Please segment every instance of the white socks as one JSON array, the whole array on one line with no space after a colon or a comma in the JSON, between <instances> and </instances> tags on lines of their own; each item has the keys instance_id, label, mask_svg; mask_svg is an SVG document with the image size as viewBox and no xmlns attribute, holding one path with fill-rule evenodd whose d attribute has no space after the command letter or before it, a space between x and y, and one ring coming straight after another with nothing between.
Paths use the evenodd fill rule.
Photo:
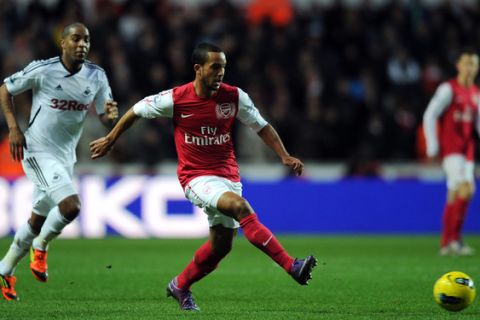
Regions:
<instances>
[{"instance_id":1,"label":"white socks","mask_svg":"<svg viewBox=\"0 0 480 320\"><path fill-rule=\"evenodd\" d=\"M4 257L0 262L0 274L5 275L12 275L19 261L28 253L30 246L36 249L44 251L48 250L48 243L59 235L65 226L70 223L59 211L58 207L56 207L50 211L46 219L38 236L33 232L28 222L22 225L16 232L12 243L8 251Z\"/></svg>"},{"instance_id":2,"label":"white socks","mask_svg":"<svg viewBox=\"0 0 480 320\"><path fill-rule=\"evenodd\" d=\"M55 238L60 234L64 227L70 223L60 212L57 206L50 211L46 219L38 236L34 240L32 246L35 249L45 251L48 249L48 243Z\"/></svg>"},{"instance_id":3,"label":"white socks","mask_svg":"<svg viewBox=\"0 0 480 320\"><path fill-rule=\"evenodd\" d=\"M12 275L16 267L19 262L28 252L33 240L37 235L33 232L28 222L20 227L16 232L12 243L8 251L0 263L0 274L5 275Z\"/></svg>"}]
</instances>

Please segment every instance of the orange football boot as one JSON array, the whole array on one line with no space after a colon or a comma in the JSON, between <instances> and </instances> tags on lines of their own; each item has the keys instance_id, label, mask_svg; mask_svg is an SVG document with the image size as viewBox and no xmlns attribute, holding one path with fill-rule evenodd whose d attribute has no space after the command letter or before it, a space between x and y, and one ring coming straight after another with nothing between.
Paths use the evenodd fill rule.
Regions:
<instances>
[{"instance_id":1,"label":"orange football boot","mask_svg":"<svg viewBox=\"0 0 480 320\"><path fill-rule=\"evenodd\" d=\"M48 280L48 274L47 255L47 251L37 250L39 249L34 249L31 246L30 251L30 268L33 274L37 280L43 282L47 282Z\"/></svg>"},{"instance_id":2,"label":"orange football boot","mask_svg":"<svg viewBox=\"0 0 480 320\"><path fill-rule=\"evenodd\" d=\"M4 299L9 301L14 300L18 300L18 299L14 286L15 286L16 278L15 276L1 275L0 273L0 285L2 293Z\"/></svg>"}]
</instances>

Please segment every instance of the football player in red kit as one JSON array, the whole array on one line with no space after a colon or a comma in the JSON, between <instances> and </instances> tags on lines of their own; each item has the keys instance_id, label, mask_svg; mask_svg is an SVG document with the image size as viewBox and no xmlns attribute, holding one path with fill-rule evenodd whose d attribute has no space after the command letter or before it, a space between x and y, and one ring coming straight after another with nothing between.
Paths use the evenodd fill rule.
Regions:
<instances>
[{"instance_id":1,"label":"football player in red kit","mask_svg":"<svg viewBox=\"0 0 480 320\"><path fill-rule=\"evenodd\" d=\"M436 91L429 104L424 114L423 123L427 146L427 156L433 158L440 156L447 180L448 194L443 216L443 226L440 255L472 255L475 251L462 241L461 233L468 206L474 192L474 156L475 150L474 129L479 119L478 115L479 91L474 82L479 66L479 56L473 52L466 51L461 53L456 64L457 76L441 84Z\"/></svg>"},{"instance_id":2,"label":"football player in red kit","mask_svg":"<svg viewBox=\"0 0 480 320\"><path fill-rule=\"evenodd\" d=\"M104 156L122 133L139 118L169 117L173 120L175 144L178 156L178 165L177 174L186 196L194 205L203 208L208 217L210 229L210 239L196 251L193 259L182 272L171 280L167 287L167 295L176 298L182 310L199 310L190 292L190 286L212 272L231 249L236 230L240 227L248 240L270 257L299 283L305 286L311 277L311 272L316 264L316 259L311 255L302 260L291 257L268 228L263 225L246 199L242 197L242 187L233 145L231 129L235 119L255 130L264 143L276 153L284 164L292 169L296 175L301 175L304 167L302 162L288 153L274 128L264 120L248 95L242 89L222 83L226 66L226 56L221 49L211 44L203 43L196 46L192 55L195 74L194 81L148 97L137 103L124 115L108 135L92 142L90 148L93 159Z\"/></svg>"}]
</instances>

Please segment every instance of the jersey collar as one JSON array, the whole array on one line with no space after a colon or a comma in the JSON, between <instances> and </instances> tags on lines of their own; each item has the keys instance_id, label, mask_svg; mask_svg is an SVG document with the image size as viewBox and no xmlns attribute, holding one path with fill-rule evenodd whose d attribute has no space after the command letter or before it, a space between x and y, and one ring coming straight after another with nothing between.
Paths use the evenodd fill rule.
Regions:
<instances>
[{"instance_id":1,"label":"jersey collar","mask_svg":"<svg viewBox=\"0 0 480 320\"><path fill-rule=\"evenodd\" d=\"M65 71L69 72L67 73L69 74L64 77L70 77L76 74L82 70L83 68L83 64L82 62L82 67L76 71L72 73L70 72L63 62L62 58L61 57L60 55L60 60L61 64L65 70Z\"/></svg>"}]
</instances>

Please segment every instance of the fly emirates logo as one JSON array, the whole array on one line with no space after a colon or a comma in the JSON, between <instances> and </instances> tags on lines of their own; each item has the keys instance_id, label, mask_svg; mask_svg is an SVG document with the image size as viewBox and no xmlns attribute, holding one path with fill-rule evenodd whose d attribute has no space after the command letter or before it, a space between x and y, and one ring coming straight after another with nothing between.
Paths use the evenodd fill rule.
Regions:
<instances>
[{"instance_id":1,"label":"fly emirates logo","mask_svg":"<svg viewBox=\"0 0 480 320\"><path fill-rule=\"evenodd\" d=\"M200 129L201 136L192 135L188 133L185 133L185 144L191 144L201 146L217 145L221 145L226 143L231 140L230 133L222 134L217 134L217 127L202 126Z\"/></svg>"},{"instance_id":2,"label":"fly emirates logo","mask_svg":"<svg viewBox=\"0 0 480 320\"><path fill-rule=\"evenodd\" d=\"M469 107L467 107L463 112L460 110L455 110L453 115L454 121L459 122L469 122L467 123L473 122L474 118L473 112L473 108Z\"/></svg>"}]
</instances>

